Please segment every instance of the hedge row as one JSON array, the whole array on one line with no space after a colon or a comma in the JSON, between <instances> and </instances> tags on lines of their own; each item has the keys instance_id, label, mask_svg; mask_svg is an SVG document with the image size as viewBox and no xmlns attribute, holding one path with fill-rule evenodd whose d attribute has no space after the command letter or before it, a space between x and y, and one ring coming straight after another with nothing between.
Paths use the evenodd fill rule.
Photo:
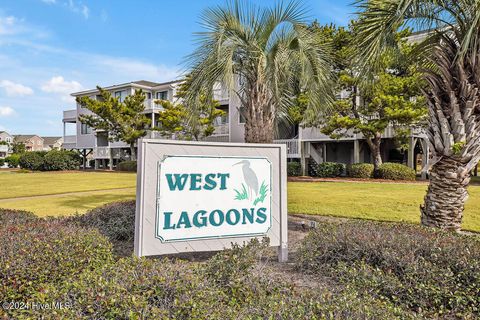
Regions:
<instances>
[{"instance_id":1,"label":"hedge row","mask_svg":"<svg viewBox=\"0 0 480 320\"><path fill-rule=\"evenodd\" d=\"M135 161L122 161L124 162L120 162L117 166L116 169L119 171L136 172L137 170L137 162Z\"/></svg>"},{"instance_id":2,"label":"hedge row","mask_svg":"<svg viewBox=\"0 0 480 320\"><path fill-rule=\"evenodd\" d=\"M375 178L391 180L415 180L416 174L414 170L404 165L395 163L385 163L379 166L378 172L374 172L374 167L372 164L362 163L345 166L346 164L330 162L319 163L315 171L317 177L338 177L344 175L354 178Z\"/></svg>"},{"instance_id":3,"label":"hedge row","mask_svg":"<svg viewBox=\"0 0 480 320\"><path fill-rule=\"evenodd\" d=\"M405 310L417 313L424 318L473 319L480 317L480 238L430 230L413 225L363 222L350 222L336 225L332 224L324 224L306 237L299 252L298 267L305 272L326 276L332 281L341 283L346 286L357 289L360 293L371 294L377 299L391 303Z\"/></svg>"},{"instance_id":4,"label":"hedge row","mask_svg":"<svg viewBox=\"0 0 480 320\"><path fill-rule=\"evenodd\" d=\"M43 151L29 152L22 154L19 158L19 164L22 169L25 169L39 171L48 171L71 170L78 169L81 163L81 157L77 152L64 150L52 150L48 152Z\"/></svg>"},{"instance_id":5,"label":"hedge row","mask_svg":"<svg viewBox=\"0 0 480 320\"><path fill-rule=\"evenodd\" d=\"M345 318L382 319L411 318L411 314L401 312L392 305L351 290L336 293L323 289L311 290L295 286L271 274L260 259L271 254L266 242L253 241L243 247L235 246L202 263L163 259L138 259L130 255L120 258L112 252L110 243L103 233L115 238L119 234L130 235L133 223L129 210L133 211L128 202L112 205L92 211L83 218L53 219L41 219L24 212L9 211L9 225L0 224L0 237L4 240L0 244L0 301L48 304L59 301L68 307L60 309L41 309L17 310L5 308L0 309L0 318L29 319L33 318L52 319L220 319L304 319ZM121 219L104 228L101 223L106 220L108 212L112 213L111 220ZM123 222L129 224L125 230L120 227ZM122 213L113 213L119 206ZM0 208L0 217L4 216Z\"/></svg>"}]
</instances>

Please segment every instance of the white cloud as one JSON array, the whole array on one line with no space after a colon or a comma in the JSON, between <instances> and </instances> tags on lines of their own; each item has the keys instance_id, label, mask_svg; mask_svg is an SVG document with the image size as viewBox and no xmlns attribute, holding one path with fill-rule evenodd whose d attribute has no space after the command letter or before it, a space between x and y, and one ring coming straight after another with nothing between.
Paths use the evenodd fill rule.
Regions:
<instances>
[{"instance_id":1,"label":"white cloud","mask_svg":"<svg viewBox=\"0 0 480 320\"><path fill-rule=\"evenodd\" d=\"M0 117L6 117L14 115L15 113L14 109L8 106L0 106Z\"/></svg>"},{"instance_id":2,"label":"white cloud","mask_svg":"<svg viewBox=\"0 0 480 320\"><path fill-rule=\"evenodd\" d=\"M78 82L73 80L71 81L67 81L61 76L54 76L41 87L42 91L49 93L53 93L60 94L62 101L71 102L75 99L69 95L72 93L77 92L83 89L83 86Z\"/></svg>"},{"instance_id":3,"label":"white cloud","mask_svg":"<svg viewBox=\"0 0 480 320\"><path fill-rule=\"evenodd\" d=\"M128 75L132 81L140 79L150 79L153 81L169 81L177 78L180 74L180 69L162 65L158 65L148 62L141 61L136 59L96 55L92 55L88 61L100 68L105 68L111 69L111 71L117 74L125 76Z\"/></svg>"},{"instance_id":4,"label":"white cloud","mask_svg":"<svg viewBox=\"0 0 480 320\"><path fill-rule=\"evenodd\" d=\"M18 20L16 17L12 16L9 16L5 17L0 17L0 35L6 35L15 34L17 31L15 27Z\"/></svg>"},{"instance_id":5,"label":"white cloud","mask_svg":"<svg viewBox=\"0 0 480 320\"><path fill-rule=\"evenodd\" d=\"M33 94L33 90L31 88L18 83L15 83L11 81L7 80L4 80L0 81L0 87L4 89L7 96L13 97L16 96L22 96L31 95Z\"/></svg>"},{"instance_id":6,"label":"white cloud","mask_svg":"<svg viewBox=\"0 0 480 320\"><path fill-rule=\"evenodd\" d=\"M81 14L83 15L85 19L88 19L89 17L89 12L90 14L89 8L80 1L68 0L68 2L64 4L70 9L70 11Z\"/></svg>"}]
</instances>

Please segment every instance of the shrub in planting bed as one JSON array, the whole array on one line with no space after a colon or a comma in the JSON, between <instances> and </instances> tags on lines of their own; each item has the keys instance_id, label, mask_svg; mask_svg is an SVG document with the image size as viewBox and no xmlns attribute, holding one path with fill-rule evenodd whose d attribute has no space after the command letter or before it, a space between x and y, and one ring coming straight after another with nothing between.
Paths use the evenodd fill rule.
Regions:
<instances>
[{"instance_id":1,"label":"shrub in planting bed","mask_svg":"<svg viewBox=\"0 0 480 320\"><path fill-rule=\"evenodd\" d=\"M414 170L404 165L396 163L385 163L380 165L376 173L376 177L381 179L394 180L410 180L412 181L416 179L416 174Z\"/></svg>"},{"instance_id":2,"label":"shrub in planting bed","mask_svg":"<svg viewBox=\"0 0 480 320\"><path fill-rule=\"evenodd\" d=\"M65 222L75 224L82 227L90 228L94 228L112 241L133 241L134 237L135 221L135 201L123 201L109 204L93 209L83 215L79 215L71 217L65 218Z\"/></svg>"},{"instance_id":3,"label":"shrub in planting bed","mask_svg":"<svg viewBox=\"0 0 480 320\"><path fill-rule=\"evenodd\" d=\"M124 161L122 162L121 162L117 165L116 170L119 171L136 172L137 170L137 162L135 161Z\"/></svg>"},{"instance_id":4,"label":"shrub in planting bed","mask_svg":"<svg viewBox=\"0 0 480 320\"><path fill-rule=\"evenodd\" d=\"M341 163L327 162L322 163L318 164L316 172L318 177L336 177L340 176L344 173L345 169L345 165Z\"/></svg>"},{"instance_id":5,"label":"shrub in planting bed","mask_svg":"<svg viewBox=\"0 0 480 320\"><path fill-rule=\"evenodd\" d=\"M43 170L48 171L71 170L78 169L80 165L81 161L81 157L78 153L73 151L59 150L50 150L44 157Z\"/></svg>"},{"instance_id":6,"label":"shrub in planting bed","mask_svg":"<svg viewBox=\"0 0 480 320\"><path fill-rule=\"evenodd\" d=\"M287 165L287 175L290 176L300 176L301 174L301 167L300 162L288 162Z\"/></svg>"},{"instance_id":7,"label":"shrub in planting bed","mask_svg":"<svg viewBox=\"0 0 480 320\"><path fill-rule=\"evenodd\" d=\"M46 153L47 152L40 151L36 151L34 152L27 152L23 153L20 157L19 164L21 168L31 170L43 170L44 166L44 157Z\"/></svg>"},{"instance_id":8,"label":"shrub in planting bed","mask_svg":"<svg viewBox=\"0 0 480 320\"><path fill-rule=\"evenodd\" d=\"M52 171L67 170L71 170L78 169L81 162L81 158L79 154L73 151L61 150L52 150L48 152L41 151L33 152L27 152L21 155L19 160L19 164L21 168L31 170Z\"/></svg>"},{"instance_id":9,"label":"shrub in planting bed","mask_svg":"<svg viewBox=\"0 0 480 320\"><path fill-rule=\"evenodd\" d=\"M374 177L373 176L374 170L374 166L373 164L365 163L359 163L355 164L349 165L347 167L347 175L348 177L357 178L365 178L365 179Z\"/></svg>"},{"instance_id":10,"label":"shrub in planting bed","mask_svg":"<svg viewBox=\"0 0 480 320\"><path fill-rule=\"evenodd\" d=\"M94 230L88 230L72 226L66 226L59 221L50 219L37 219L32 221L27 217L28 223L3 225L0 228L0 285L0 302L16 301L20 302L37 301L34 296L43 292L50 286L63 286L85 271L97 268L113 261L111 246L107 239Z\"/></svg>"},{"instance_id":11,"label":"shrub in planting bed","mask_svg":"<svg viewBox=\"0 0 480 320\"><path fill-rule=\"evenodd\" d=\"M480 240L477 238L441 232L436 232L419 227L401 224L392 224L365 222L351 222L338 225L325 224L305 238L300 250L298 267L306 272L317 274L327 275L336 281L361 292L370 294L380 300L387 301L407 311L415 312L425 317L466 318L478 318L480 314Z\"/></svg>"},{"instance_id":12,"label":"shrub in planting bed","mask_svg":"<svg viewBox=\"0 0 480 320\"><path fill-rule=\"evenodd\" d=\"M5 158L5 162L8 164L9 168L16 168L19 166L20 156L19 154L13 154Z\"/></svg>"},{"instance_id":13,"label":"shrub in planting bed","mask_svg":"<svg viewBox=\"0 0 480 320\"><path fill-rule=\"evenodd\" d=\"M34 222L39 219L32 212L17 210L6 209L0 208L0 228L4 228L8 226L12 226L24 224L30 222Z\"/></svg>"}]
</instances>

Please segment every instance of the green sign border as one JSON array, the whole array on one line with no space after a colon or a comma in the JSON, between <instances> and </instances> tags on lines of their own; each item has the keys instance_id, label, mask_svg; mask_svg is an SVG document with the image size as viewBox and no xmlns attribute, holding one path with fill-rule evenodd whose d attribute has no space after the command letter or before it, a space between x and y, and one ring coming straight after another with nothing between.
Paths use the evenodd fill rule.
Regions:
<instances>
[{"instance_id":1,"label":"green sign border","mask_svg":"<svg viewBox=\"0 0 480 320\"><path fill-rule=\"evenodd\" d=\"M163 159L157 162L157 176L156 199L155 231L155 238L159 239L162 243L179 242L194 240L214 239L227 238L232 238L248 236L259 236L266 235L272 227L272 184L273 186L272 164L270 160L266 157L254 157L232 156L209 156L201 155L197 156L193 155L165 155ZM270 208L269 212L270 220L270 225L267 230L263 233L251 233L239 234L219 235L213 236L195 237L187 238L171 239L167 240L163 239L159 233L159 228L158 224L159 220L160 208L159 200L160 194L160 187L161 167L164 161L169 158L202 158L223 159L227 158L234 159L257 159L265 160L269 163L270 171Z\"/></svg>"}]
</instances>

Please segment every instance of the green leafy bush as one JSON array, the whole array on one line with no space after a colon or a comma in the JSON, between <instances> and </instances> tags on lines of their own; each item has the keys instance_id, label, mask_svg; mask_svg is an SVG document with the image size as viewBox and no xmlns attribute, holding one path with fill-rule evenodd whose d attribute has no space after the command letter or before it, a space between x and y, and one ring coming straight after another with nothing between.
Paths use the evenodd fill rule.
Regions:
<instances>
[{"instance_id":1,"label":"green leafy bush","mask_svg":"<svg viewBox=\"0 0 480 320\"><path fill-rule=\"evenodd\" d=\"M346 292L334 296L325 290L314 291L297 289L283 280L271 278L270 272L261 264L258 249L263 250L262 245L257 242L221 252L205 263L152 259L124 258L97 268L86 269L83 273L60 286L46 286L45 291L36 295L36 299L43 302L58 301L68 302L74 308L58 310L37 311L37 318L46 315L51 318L119 319L135 318L158 319L314 319L322 318L385 319L399 318L394 308L367 296L361 296L352 292ZM402 314L402 318L409 318L407 314Z\"/></svg>"},{"instance_id":2,"label":"green leafy bush","mask_svg":"<svg viewBox=\"0 0 480 320\"><path fill-rule=\"evenodd\" d=\"M340 176L344 173L345 169L345 165L341 163L325 162L323 163L318 164L317 169L317 176L320 177L336 177Z\"/></svg>"},{"instance_id":3,"label":"green leafy bush","mask_svg":"<svg viewBox=\"0 0 480 320\"><path fill-rule=\"evenodd\" d=\"M117 253L125 255L131 255L133 251L133 243L135 228L135 201L124 201L105 205L91 210L85 214L64 218L65 223L77 225L77 226L87 228L93 228L97 230L112 242Z\"/></svg>"},{"instance_id":4,"label":"green leafy bush","mask_svg":"<svg viewBox=\"0 0 480 320\"><path fill-rule=\"evenodd\" d=\"M3 225L0 228L0 281L0 301L35 301L34 295L45 290L46 286L62 286L66 280L70 281L86 270L91 270L113 261L111 246L107 239L100 235L97 231L64 225L60 221L39 219L32 221L27 217L28 223Z\"/></svg>"},{"instance_id":5,"label":"green leafy bush","mask_svg":"<svg viewBox=\"0 0 480 320\"><path fill-rule=\"evenodd\" d=\"M5 158L5 162L7 163L10 168L17 168L19 165L20 159L20 155L18 154L13 154Z\"/></svg>"},{"instance_id":6,"label":"green leafy bush","mask_svg":"<svg viewBox=\"0 0 480 320\"><path fill-rule=\"evenodd\" d=\"M372 178L373 176L374 170L374 166L373 164L365 163L356 163L358 164L354 164L347 166L347 176L354 178Z\"/></svg>"},{"instance_id":7,"label":"green leafy bush","mask_svg":"<svg viewBox=\"0 0 480 320\"><path fill-rule=\"evenodd\" d=\"M288 162L287 165L287 175L290 176L300 176L301 174L301 167L300 162L296 162Z\"/></svg>"},{"instance_id":8,"label":"green leafy bush","mask_svg":"<svg viewBox=\"0 0 480 320\"><path fill-rule=\"evenodd\" d=\"M480 314L480 242L477 238L435 231L411 225L364 222L350 222L337 225L326 224L312 232L304 239L299 254L299 268L310 273L324 275L366 294L372 294L374 298L392 303L407 311L416 312L428 318L478 318Z\"/></svg>"},{"instance_id":9,"label":"green leafy bush","mask_svg":"<svg viewBox=\"0 0 480 320\"><path fill-rule=\"evenodd\" d=\"M414 170L404 165L396 163L385 163L380 165L375 175L377 178L391 180L410 180L412 181L416 179L416 174Z\"/></svg>"},{"instance_id":10,"label":"green leafy bush","mask_svg":"<svg viewBox=\"0 0 480 320\"><path fill-rule=\"evenodd\" d=\"M81 163L81 157L77 152L64 150L50 150L44 157L44 162L42 170L48 171L69 170L73 170L78 169Z\"/></svg>"},{"instance_id":11,"label":"green leafy bush","mask_svg":"<svg viewBox=\"0 0 480 320\"><path fill-rule=\"evenodd\" d=\"M0 228L2 227L6 227L12 225L18 225L36 221L38 218L31 212L19 210L15 210L7 209L0 208Z\"/></svg>"},{"instance_id":12,"label":"green leafy bush","mask_svg":"<svg viewBox=\"0 0 480 320\"><path fill-rule=\"evenodd\" d=\"M0 167L4 166L5 163L5 159L4 158L0 158Z\"/></svg>"},{"instance_id":13,"label":"green leafy bush","mask_svg":"<svg viewBox=\"0 0 480 320\"><path fill-rule=\"evenodd\" d=\"M116 169L119 171L137 172L137 162L135 161L123 161L118 164Z\"/></svg>"},{"instance_id":14,"label":"green leafy bush","mask_svg":"<svg viewBox=\"0 0 480 320\"><path fill-rule=\"evenodd\" d=\"M44 157L46 153L47 152L39 151L34 151L32 152L27 152L23 153L20 157L19 164L22 169L35 170L35 171L39 170L43 170L44 166Z\"/></svg>"}]
</instances>

